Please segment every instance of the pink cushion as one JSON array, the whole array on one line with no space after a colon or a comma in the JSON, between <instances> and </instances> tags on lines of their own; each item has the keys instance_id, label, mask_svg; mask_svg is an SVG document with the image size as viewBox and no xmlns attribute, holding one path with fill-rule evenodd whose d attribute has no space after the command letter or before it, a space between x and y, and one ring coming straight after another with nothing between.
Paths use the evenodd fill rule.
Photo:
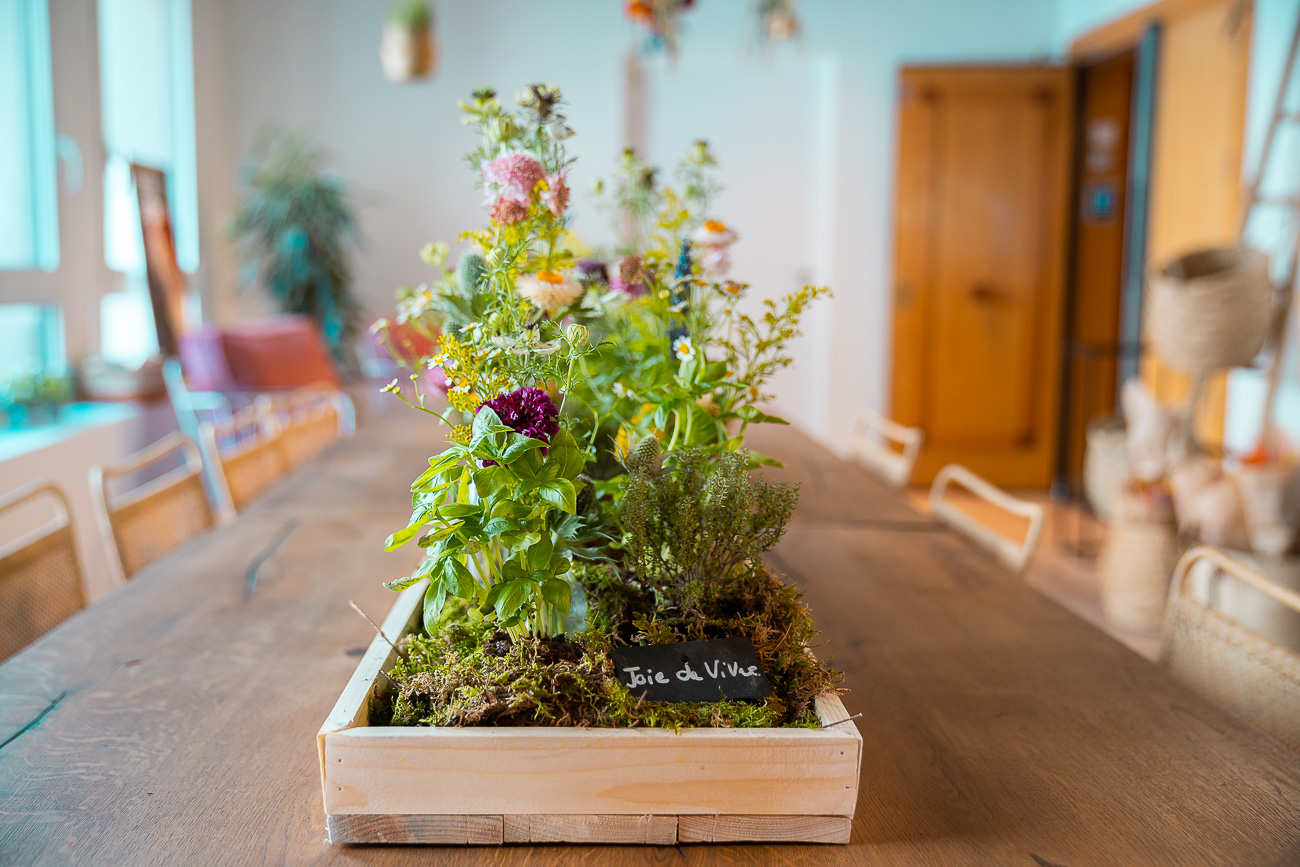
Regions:
<instances>
[{"instance_id":1,"label":"pink cushion","mask_svg":"<svg viewBox=\"0 0 1300 867\"><path fill-rule=\"evenodd\" d=\"M238 386L227 363L221 332L218 327L207 326L178 335L178 352L187 385L190 390L199 392L214 391L237 391Z\"/></svg>"},{"instance_id":2,"label":"pink cushion","mask_svg":"<svg viewBox=\"0 0 1300 867\"><path fill-rule=\"evenodd\" d=\"M250 391L288 389L321 384L338 387L340 382L317 324L307 316L282 316L227 327L222 330L222 343L225 360L231 375L238 388Z\"/></svg>"}]
</instances>

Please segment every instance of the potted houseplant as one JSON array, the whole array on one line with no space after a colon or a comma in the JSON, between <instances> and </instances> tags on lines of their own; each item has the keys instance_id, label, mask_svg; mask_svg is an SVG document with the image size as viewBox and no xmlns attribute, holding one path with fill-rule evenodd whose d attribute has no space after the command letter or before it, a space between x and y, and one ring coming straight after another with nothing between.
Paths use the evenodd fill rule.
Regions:
<instances>
[{"instance_id":1,"label":"potted houseplant","mask_svg":"<svg viewBox=\"0 0 1300 867\"><path fill-rule=\"evenodd\" d=\"M57 421L61 407L72 399L73 391L70 378L41 372L17 378L11 381L8 388L10 395L9 418L11 427L16 428L52 424Z\"/></svg>"},{"instance_id":2,"label":"potted houseplant","mask_svg":"<svg viewBox=\"0 0 1300 867\"><path fill-rule=\"evenodd\" d=\"M247 192L232 224L232 233L254 269L257 282L286 313L308 314L317 321L336 360L345 367L355 366L351 345L358 329L360 308L352 289L352 247L360 240L353 206L343 182L324 171L322 151L308 139L284 130L267 137L257 164L250 173Z\"/></svg>"},{"instance_id":3,"label":"potted houseplant","mask_svg":"<svg viewBox=\"0 0 1300 867\"><path fill-rule=\"evenodd\" d=\"M577 261L564 244L570 215L568 138L559 90L535 84L519 96L513 113L488 89L461 105L482 138L468 158L490 202L488 226L466 234L475 244L452 269L445 244L425 250L441 277L402 293L398 322L439 334L436 351L414 366L440 368L446 380L446 409L421 392L419 373L385 388L409 406L447 423L447 443L413 474L411 519L386 540L389 550L417 544L425 553L417 569L387 585L403 593L318 737L330 839L339 842L676 842L756 839L846 842L857 793L862 742L832 687L836 676L810 653L816 630L797 593L767 567L761 556L779 540L795 507L798 491L750 472L770 460L744 449L747 425L784 422L760 410L771 375L791 362L786 349L804 309L827 290L809 286L748 315L739 305L747 286L709 276L692 255L692 235L709 220L712 157L697 143L678 173L695 184L690 197L665 187L648 194L657 212L615 265ZM614 183L614 198L647 195ZM624 173L644 186L646 171Z\"/></svg>"},{"instance_id":4,"label":"potted houseplant","mask_svg":"<svg viewBox=\"0 0 1300 867\"><path fill-rule=\"evenodd\" d=\"M379 51L382 71L386 78L396 84L428 77L435 71L438 59L432 8L426 0L399 0L391 6L383 29Z\"/></svg>"}]
</instances>

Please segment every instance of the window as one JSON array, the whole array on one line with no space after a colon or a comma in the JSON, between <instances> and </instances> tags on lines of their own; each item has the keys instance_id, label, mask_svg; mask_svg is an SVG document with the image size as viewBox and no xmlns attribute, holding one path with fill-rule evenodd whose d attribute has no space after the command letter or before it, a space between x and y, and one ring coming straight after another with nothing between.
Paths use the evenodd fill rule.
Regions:
<instances>
[{"instance_id":1,"label":"window","mask_svg":"<svg viewBox=\"0 0 1300 867\"><path fill-rule=\"evenodd\" d=\"M0 0L0 192L0 270L55 270L59 263L57 176L48 6L46 0Z\"/></svg>"},{"instance_id":2,"label":"window","mask_svg":"<svg viewBox=\"0 0 1300 867\"><path fill-rule=\"evenodd\" d=\"M163 170L167 177L168 196L178 263L189 274L197 269L199 256L191 15L189 0L98 0L101 114L107 160L104 169L104 255L106 267L122 275L120 291L106 295L101 305L101 355L112 361L134 364L158 350L146 279L138 205L129 167L132 161Z\"/></svg>"},{"instance_id":3,"label":"window","mask_svg":"<svg viewBox=\"0 0 1300 867\"><path fill-rule=\"evenodd\" d=\"M62 373L66 368L66 352L64 343L62 318L58 307L30 304L0 304L0 388L15 379L38 373Z\"/></svg>"}]
</instances>

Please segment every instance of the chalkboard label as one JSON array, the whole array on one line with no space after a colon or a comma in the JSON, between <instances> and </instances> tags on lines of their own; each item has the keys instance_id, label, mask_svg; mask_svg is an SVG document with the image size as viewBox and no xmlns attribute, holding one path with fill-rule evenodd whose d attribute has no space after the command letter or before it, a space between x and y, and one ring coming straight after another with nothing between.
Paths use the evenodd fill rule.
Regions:
<instances>
[{"instance_id":1,"label":"chalkboard label","mask_svg":"<svg viewBox=\"0 0 1300 867\"><path fill-rule=\"evenodd\" d=\"M773 692L751 641L741 636L723 639L694 641L670 644L617 648L612 652L619 680L632 694L650 701L678 702L705 702L732 699L764 698Z\"/></svg>"}]
</instances>

